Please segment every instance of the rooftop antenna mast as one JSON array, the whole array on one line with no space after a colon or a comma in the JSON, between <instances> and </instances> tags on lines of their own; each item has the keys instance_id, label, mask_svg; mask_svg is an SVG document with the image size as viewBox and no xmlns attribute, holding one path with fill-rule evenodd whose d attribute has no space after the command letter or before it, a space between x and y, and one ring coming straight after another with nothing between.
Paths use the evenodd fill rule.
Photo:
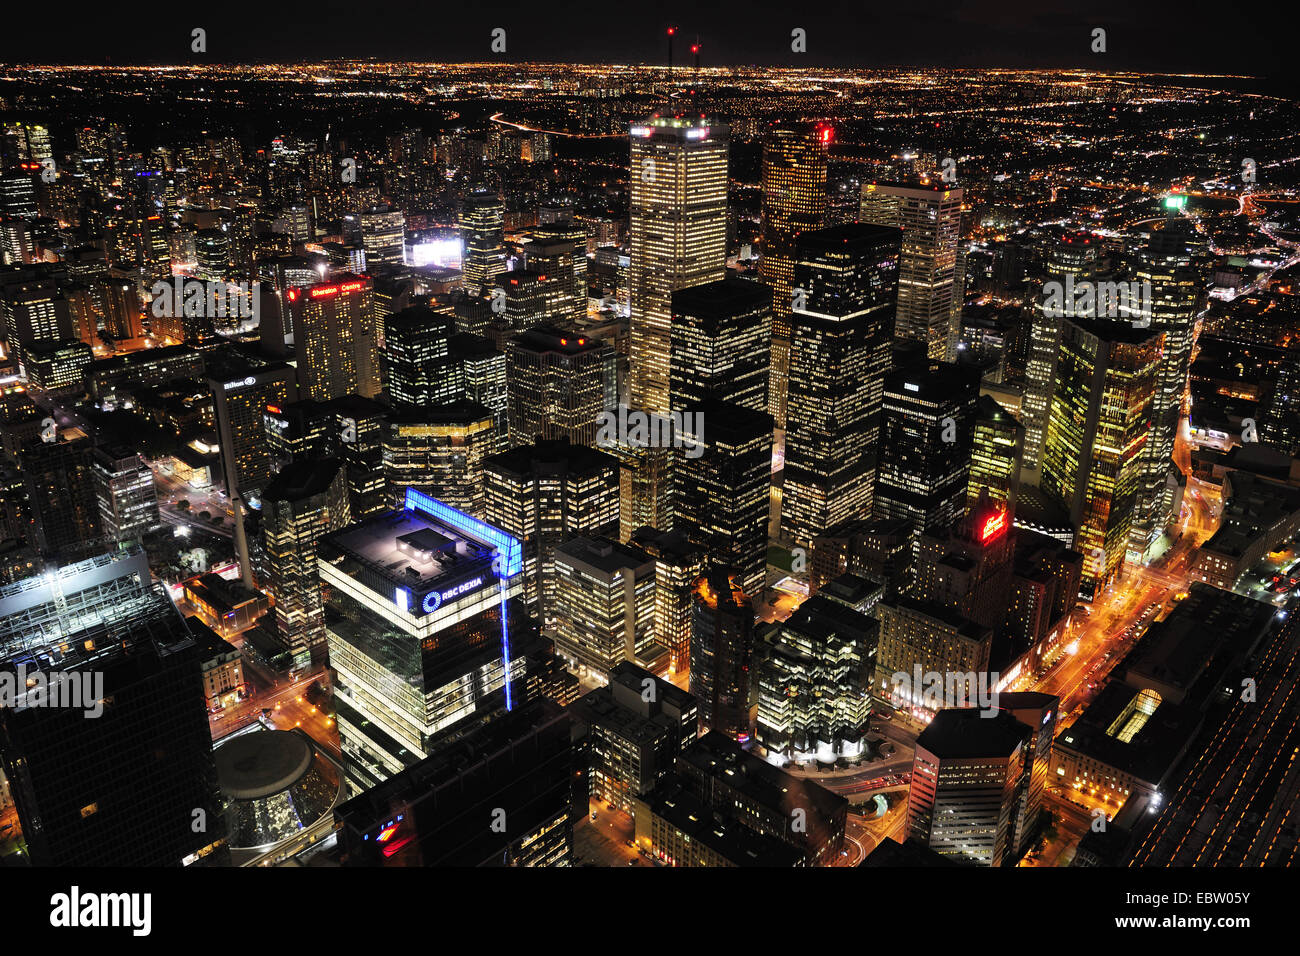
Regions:
<instances>
[{"instance_id":1,"label":"rooftop antenna mast","mask_svg":"<svg viewBox=\"0 0 1300 956\"><path fill-rule=\"evenodd\" d=\"M672 73L673 69L673 41L677 28L674 26L670 26L666 29L668 49L668 82L667 105L669 112L671 112L672 103L671 102L673 87Z\"/></svg>"}]
</instances>

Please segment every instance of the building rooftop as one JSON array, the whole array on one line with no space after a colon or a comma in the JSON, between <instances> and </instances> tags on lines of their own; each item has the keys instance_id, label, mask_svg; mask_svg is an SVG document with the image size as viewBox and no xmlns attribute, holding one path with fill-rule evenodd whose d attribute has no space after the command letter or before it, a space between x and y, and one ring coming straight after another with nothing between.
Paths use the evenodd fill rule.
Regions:
<instances>
[{"instance_id":1,"label":"building rooftop","mask_svg":"<svg viewBox=\"0 0 1300 956\"><path fill-rule=\"evenodd\" d=\"M950 708L939 711L917 738L916 749L924 749L942 760L958 760L976 758L1009 758L1029 735L1031 729L1003 711L989 718L980 708Z\"/></svg>"}]
</instances>

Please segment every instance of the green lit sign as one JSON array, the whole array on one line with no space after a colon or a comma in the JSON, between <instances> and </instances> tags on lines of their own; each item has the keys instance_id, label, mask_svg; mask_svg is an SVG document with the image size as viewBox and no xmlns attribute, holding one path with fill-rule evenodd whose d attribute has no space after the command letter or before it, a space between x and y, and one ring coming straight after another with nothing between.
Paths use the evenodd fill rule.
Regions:
<instances>
[{"instance_id":1,"label":"green lit sign","mask_svg":"<svg viewBox=\"0 0 1300 956\"><path fill-rule=\"evenodd\" d=\"M1181 210L1185 208L1188 196L1179 194L1172 194L1165 197L1164 204L1167 209L1174 210L1174 209Z\"/></svg>"}]
</instances>

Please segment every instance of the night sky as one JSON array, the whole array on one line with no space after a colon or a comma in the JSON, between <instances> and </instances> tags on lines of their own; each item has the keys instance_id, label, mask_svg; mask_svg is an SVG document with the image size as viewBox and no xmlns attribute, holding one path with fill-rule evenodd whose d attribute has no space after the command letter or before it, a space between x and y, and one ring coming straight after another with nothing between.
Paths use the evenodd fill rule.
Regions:
<instances>
[{"instance_id":1,"label":"night sky","mask_svg":"<svg viewBox=\"0 0 1300 956\"><path fill-rule=\"evenodd\" d=\"M754 64L1067 67L1184 72L1248 72L1275 79L1279 91L1294 68L1281 49L1293 34L1267 17L1268 5L1246 0L1228 2L1143 0L912 2L732 2L724 4L629 2L574 3L557 0L500 3L397 0L303 3L224 1L191 5L60 4L22 28L0 33L0 58L8 62L125 63L190 63L190 29L200 25L208 31L208 60L219 62L364 57L437 61L510 60L605 62L665 62L665 25L679 26L678 63L688 59L687 47L699 34L705 65ZM490 31L499 26L507 30L507 54L490 52ZM807 30L807 54L791 53L790 32L795 26ZM1090 52L1093 28L1107 29L1108 53Z\"/></svg>"}]
</instances>

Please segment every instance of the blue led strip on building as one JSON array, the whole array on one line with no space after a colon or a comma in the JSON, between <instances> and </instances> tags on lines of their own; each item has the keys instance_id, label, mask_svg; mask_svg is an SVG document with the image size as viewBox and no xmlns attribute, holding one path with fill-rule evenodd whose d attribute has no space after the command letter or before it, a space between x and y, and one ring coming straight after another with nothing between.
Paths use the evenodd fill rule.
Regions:
<instances>
[{"instance_id":1,"label":"blue led strip on building","mask_svg":"<svg viewBox=\"0 0 1300 956\"><path fill-rule=\"evenodd\" d=\"M501 530L462 512L414 488L408 488L405 497L405 507L434 519L465 535L488 543L496 549L497 558L493 563L498 575L501 598L499 607L502 624L502 653L503 657L505 702L507 712L513 709L510 675L511 667L507 610L507 580L522 571L522 546L519 540Z\"/></svg>"},{"instance_id":2,"label":"blue led strip on building","mask_svg":"<svg viewBox=\"0 0 1300 956\"><path fill-rule=\"evenodd\" d=\"M460 511L414 488L407 488L404 507L424 514L472 538L479 539L494 546L502 559L500 578L509 579L522 571L522 546L519 540L499 529Z\"/></svg>"}]
</instances>

